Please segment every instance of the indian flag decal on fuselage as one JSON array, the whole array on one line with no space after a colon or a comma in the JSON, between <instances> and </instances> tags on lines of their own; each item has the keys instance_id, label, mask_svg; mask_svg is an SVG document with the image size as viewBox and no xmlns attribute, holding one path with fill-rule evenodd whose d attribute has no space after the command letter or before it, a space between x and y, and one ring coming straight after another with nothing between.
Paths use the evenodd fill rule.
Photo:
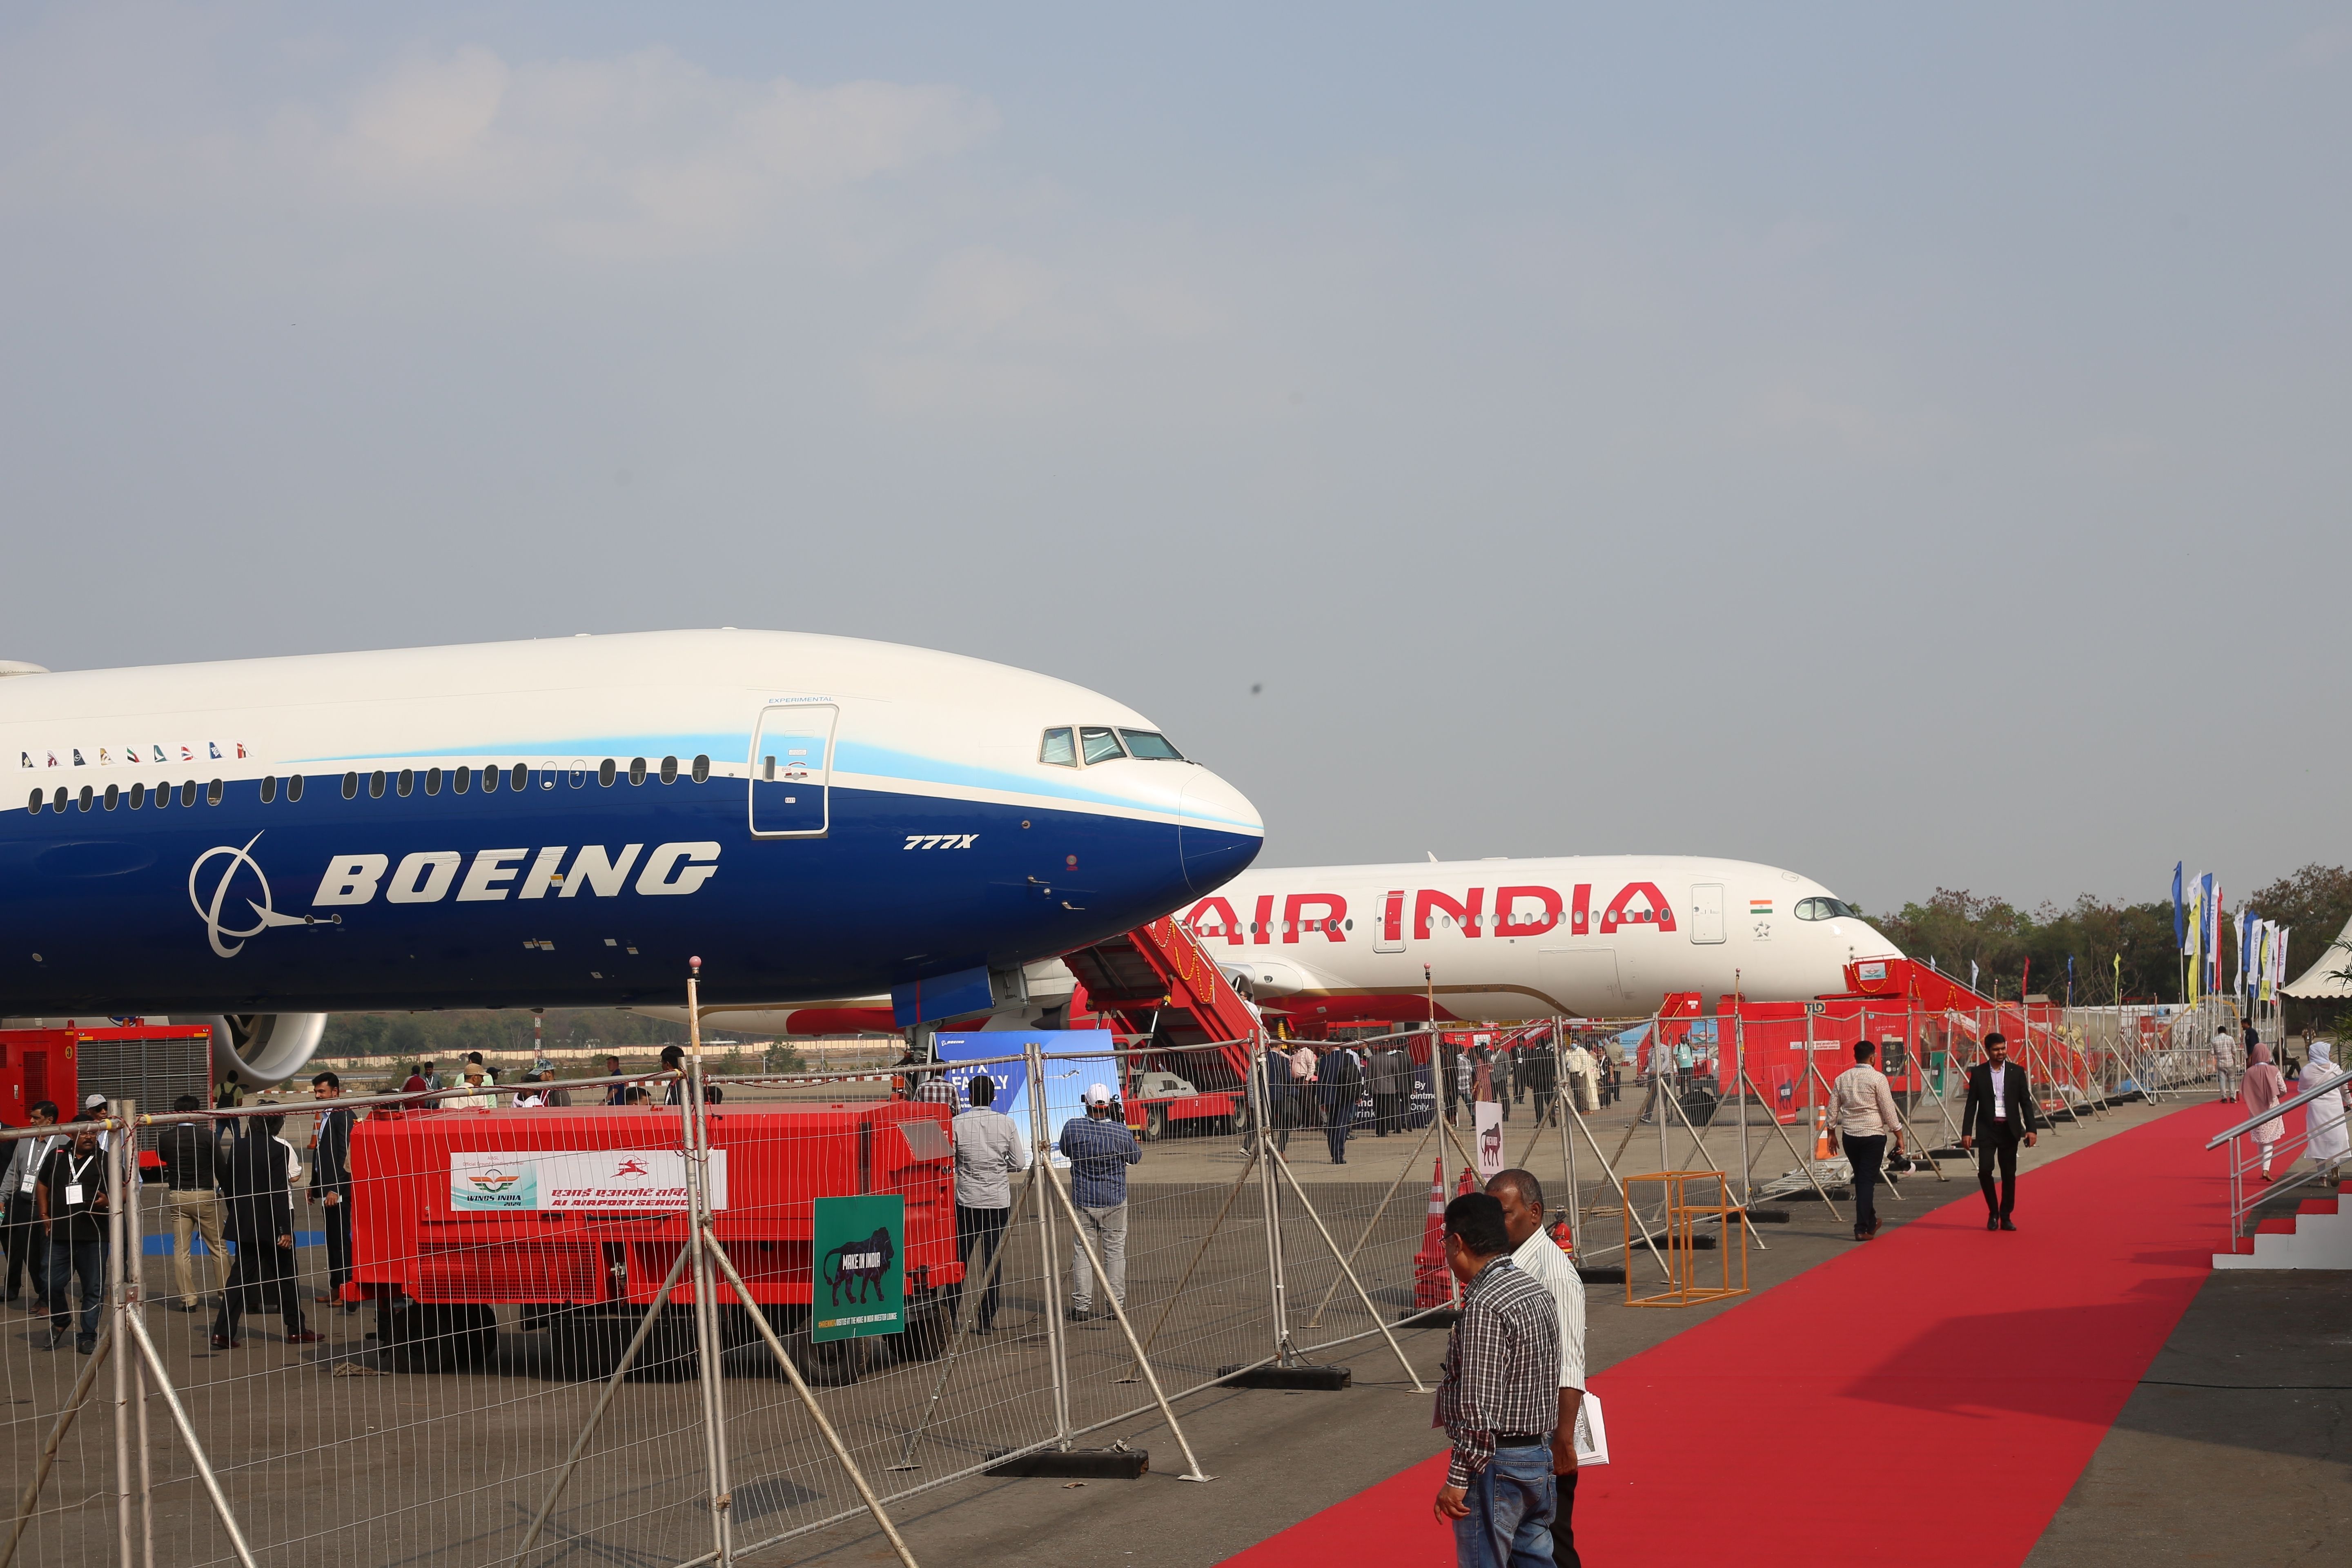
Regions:
<instances>
[{"instance_id":1,"label":"indian flag decal on fuselage","mask_svg":"<svg viewBox=\"0 0 2352 1568\"><path fill-rule=\"evenodd\" d=\"M1773 900L1769 899L1750 898L1750 917L1769 917L1773 912Z\"/></svg>"}]
</instances>

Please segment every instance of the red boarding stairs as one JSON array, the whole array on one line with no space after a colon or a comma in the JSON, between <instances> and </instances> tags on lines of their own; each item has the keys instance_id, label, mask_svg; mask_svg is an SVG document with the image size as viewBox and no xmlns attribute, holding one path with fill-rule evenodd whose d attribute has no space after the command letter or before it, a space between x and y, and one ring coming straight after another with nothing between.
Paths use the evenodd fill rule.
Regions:
<instances>
[{"instance_id":1,"label":"red boarding stairs","mask_svg":"<svg viewBox=\"0 0 2352 1568\"><path fill-rule=\"evenodd\" d=\"M1183 1053L1189 1080L1203 1091L1240 1089L1246 1079L1250 1053L1261 1029L1260 1022L1190 930L1173 918L1164 918L1063 955L1085 994L1073 999L1073 1014L1088 1007L1113 1019L1119 1033L1144 1037L1158 1047Z\"/></svg>"},{"instance_id":2,"label":"red boarding stairs","mask_svg":"<svg viewBox=\"0 0 2352 1568\"><path fill-rule=\"evenodd\" d=\"M2045 1005L1997 1000L1938 970L1908 958L1856 962L1844 966L1849 992L1871 998L1906 998L1916 1011L1951 1018L1968 1035L1980 1041L1984 1033L2001 1032L2010 1046L2011 1058L2025 1068L2031 1084L2042 1091L2040 1104L2045 1115L2074 1116L2073 1103L2052 1091L2060 1083L2086 1086L2089 1070L2079 1047L2053 1026L2057 1010Z\"/></svg>"}]
</instances>

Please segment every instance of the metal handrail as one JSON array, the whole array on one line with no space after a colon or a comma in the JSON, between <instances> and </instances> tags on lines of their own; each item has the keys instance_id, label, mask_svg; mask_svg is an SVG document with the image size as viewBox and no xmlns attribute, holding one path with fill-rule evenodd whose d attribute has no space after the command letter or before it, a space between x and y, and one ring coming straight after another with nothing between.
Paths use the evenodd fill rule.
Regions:
<instances>
[{"instance_id":1,"label":"metal handrail","mask_svg":"<svg viewBox=\"0 0 2352 1568\"><path fill-rule=\"evenodd\" d=\"M2352 1085L2352 1068L2346 1068L2331 1080L2300 1091L2296 1095L2209 1140L2204 1148L2210 1151L2231 1140L2248 1132L2257 1126L2282 1116L2287 1111L2302 1106L2325 1092Z\"/></svg>"}]
</instances>

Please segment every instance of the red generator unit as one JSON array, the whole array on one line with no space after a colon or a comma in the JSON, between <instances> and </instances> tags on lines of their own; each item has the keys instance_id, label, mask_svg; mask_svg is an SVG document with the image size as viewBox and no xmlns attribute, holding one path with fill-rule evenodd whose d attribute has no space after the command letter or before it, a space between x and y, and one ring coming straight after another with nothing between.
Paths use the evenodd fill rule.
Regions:
<instances>
[{"instance_id":1,"label":"red generator unit","mask_svg":"<svg viewBox=\"0 0 2352 1568\"><path fill-rule=\"evenodd\" d=\"M352 1139L353 1275L344 1298L378 1302L380 1343L403 1371L480 1366L494 1354L502 1318L509 1331L548 1332L551 1368L569 1380L610 1377L687 1242L685 1135L676 1108L600 1107L383 1111L357 1124ZM716 1234L754 1298L748 1306L722 1279L715 1291L727 1345L756 1342L748 1310L761 1311L811 1382L853 1382L870 1355L935 1359L950 1336L944 1289L963 1278L956 1246L950 1107L904 1101L724 1106L709 1110L710 1188ZM908 1328L898 1334L813 1345L809 1338L814 1199L866 1194L905 1199L904 1270ZM632 1368L633 1377L683 1377L695 1373L691 1267L687 1268Z\"/></svg>"},{"instance_id":2,"label":"red generator unit","mask_svg":"<svg viewBox=\"0 0 2352 1568\"><path fill-rule=\"evenodd\" d=\"M45 1100L56 1102L63 1117L71 1117L77 1097L77 1079L74 1054L81 1031L68 1028L0 1029L0 1120L12 1129L30 1125L30 1107Z\"/></svg>"}]
</instances>

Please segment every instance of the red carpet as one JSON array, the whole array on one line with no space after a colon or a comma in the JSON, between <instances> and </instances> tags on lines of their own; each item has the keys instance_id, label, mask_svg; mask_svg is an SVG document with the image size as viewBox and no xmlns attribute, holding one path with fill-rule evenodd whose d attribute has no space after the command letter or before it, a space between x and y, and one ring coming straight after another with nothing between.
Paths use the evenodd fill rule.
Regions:
<instances>
[{"instance_id":1,"label":"red carpet","mask_svg":"<svg viewBox=\"0 0 2352 1568\"><path fill-rule=\"evenodd\" d=\"M2239 1114L2235 1106L2195 1105L2064 1157L2021 1179L2017 1234L1988 1234L1972 1170L1955 1201L1761 1294L1593 1378L1606 1408L1614 1464L1585 1472L1574 1512L1579 1552L1592 1568L1790 1564L1801 1568L1854 1554L1977 1566L2021 1563L2210 1271L2210 1257L2228 1221L2219 1164L2199 1146ZM1451 1563L1451 1534L1433 1521L1429 1504L1444 1471L1441 1454L1230 1559L1256 1568L1330 1563L1359 1568Z\"/></svg>"}]
</instances>

